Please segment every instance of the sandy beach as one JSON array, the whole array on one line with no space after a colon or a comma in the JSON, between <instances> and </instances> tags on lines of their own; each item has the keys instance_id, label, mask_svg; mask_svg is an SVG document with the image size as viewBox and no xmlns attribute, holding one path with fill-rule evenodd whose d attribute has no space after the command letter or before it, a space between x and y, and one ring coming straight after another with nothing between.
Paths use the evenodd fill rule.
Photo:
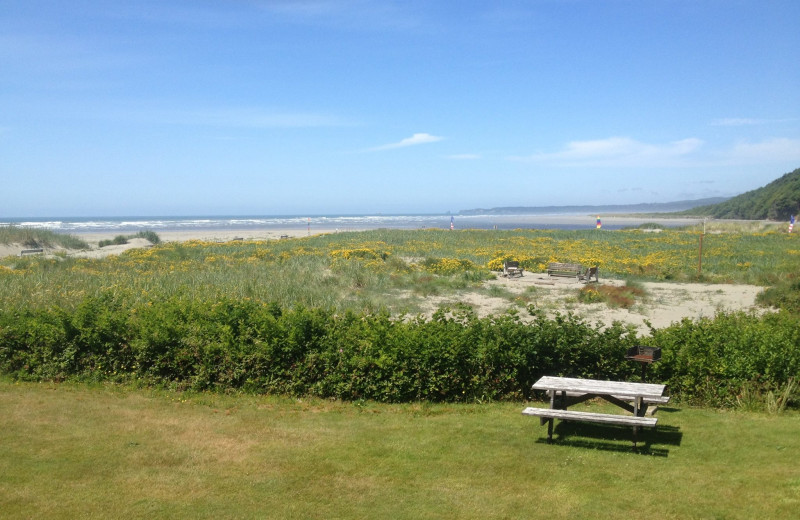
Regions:
<instances>
[{"instance_id":1,"label":"sandy beach","mask_svg":"<svg viewBox=\"0 0 800 520\"><path fill-rule=\"evenodd\" d=\"M607 327L615 321L631 325L641 334L649 334L649 324L656 328L663 328L684 318L696 319L713 316L720 311L764 312L765 308L757 306L756 297L764 288L751 285L660 282L641 282L640 286L646 291L646 296L629 308L610 307L604 303L579 303L575 296L585 284L573 278L552 277L544 273L533 273L525 272L523 276L510 278L499 276L494 280L484 281L484 288L498 286L514 295L524 299L550 317L560 314L572 313L592 324L600 323ZM524 322L532 320L526 309L512 302L507 298L489 296L484 292L468 292L458 295L457 301L448 296L427 298L425 303L429 315L442 304L468 303L481 316L497 315L516 308ZM622 286L626 284L625 280L604 277L601 269L598 283L605 285Z\"/></svg>"},{"instance_id":2,"label":"sandy beach","mask_svg":"<svg viewBox=\"0 0 800 520\"><path fill-rule=\"evenodd\" d=\"M286 236L292 238L323 234L366 230L384 228L399 228L396 226L361 222L357 225L320 225L315 223L291 226L233 227L218 229L154 230L164 242L196 240L222 242L241 238L245 240L274 240ZM568 226L573 229L596 229L596 215L498 215L489 217L481 217L480 223L485 226L487 221L495 224L498 229L556 229ZM702 224L703 220L695 218L655 218L633 215L602 217L602 226L607 229L619 229L625 227L636 227L646 223L655 223L667 227L693 226ZM118 235L128 233L119 231L97 232L87 231L72 233L90 243L111 239ZM475 217L463 216L455 216L455 230L482 228L475 225ZM416 228L402 227L404 229L430 229L430 226L422 225Z\"/></svg>"}]
</instances>

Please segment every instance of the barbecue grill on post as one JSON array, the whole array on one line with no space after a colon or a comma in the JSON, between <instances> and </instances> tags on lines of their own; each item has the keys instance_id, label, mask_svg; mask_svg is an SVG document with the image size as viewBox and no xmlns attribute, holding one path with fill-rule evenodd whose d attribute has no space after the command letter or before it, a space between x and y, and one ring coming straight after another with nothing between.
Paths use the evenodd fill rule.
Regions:
<instances>
[{"instance_id":1,"label":"barbecue grill on post","mask_svg":"<svg viewBox=\"0 0 800 520\"><path fill-rule=\"evenodd\" d=\"M660 359L661 357L661 349L656 347L642 346L633 346L635 347L628 348L625 357L626 359L635 361L641 364L641 381L645 382L646 369L648 365Z\"/></svg>"}]
</instances>

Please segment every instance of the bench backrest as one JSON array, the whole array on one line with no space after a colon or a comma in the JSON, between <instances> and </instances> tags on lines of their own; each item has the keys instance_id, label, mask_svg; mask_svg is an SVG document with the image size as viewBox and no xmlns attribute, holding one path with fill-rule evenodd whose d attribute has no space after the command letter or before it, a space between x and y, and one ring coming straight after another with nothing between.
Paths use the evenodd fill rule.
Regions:
<instances>
[{"instance_id":1,"label":"bench backrest","mask_svg":"<svg viewBox=\"0 0 800 520\"><path fill-rule=\"evenodd\" d=\"M565 263L549 263L549 269L554 270L581 270L582 268L581 264Z\"/></svg>"}]
</instances>

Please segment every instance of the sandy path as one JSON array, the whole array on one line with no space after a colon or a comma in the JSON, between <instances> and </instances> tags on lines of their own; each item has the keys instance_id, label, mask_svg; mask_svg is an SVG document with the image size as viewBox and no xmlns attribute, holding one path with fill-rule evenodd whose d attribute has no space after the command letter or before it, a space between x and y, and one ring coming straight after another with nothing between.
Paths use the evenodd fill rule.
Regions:
<instances>
[{"instance_id":1,"label":"sandy path","mask_svg":"<svg viewBox=\"0 0 800 520\"><path fill-rule=\"evenodd\" d=\"M571 312L593 323L608 325L615 321L634 325L641 334L649 333L648 322L655 328L663 328L684 318L697 319L704 317L712 317L719 311L764 311L755 302L756 297L764 288L756 286L743 285L655 282L643 282L639 284L648 294L630 308L612 308L604 303L585 304L577 302L577 294L584 284L571 278L550 277L540 273L525 273L523 277L506 278L502 276L484 283L483 290L461 293L457 296L430 297L426 300L425 311L431 312L442 304L465 303L472 306L479 316L498 314L512 308L518 309L523 320L529 316L525 306L531 303L551 316ZM600 277L600 284L624 286L624 280L606 279ZM491 296L492 287L501 288L507 295Z\"/></svg>"}]
</instances>

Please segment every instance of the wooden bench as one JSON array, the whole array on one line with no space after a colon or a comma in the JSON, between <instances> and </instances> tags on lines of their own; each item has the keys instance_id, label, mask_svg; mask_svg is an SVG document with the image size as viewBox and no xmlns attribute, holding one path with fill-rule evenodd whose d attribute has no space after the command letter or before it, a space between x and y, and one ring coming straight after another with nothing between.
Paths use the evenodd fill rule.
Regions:
<instances>
[{"instance_id":1,"label":"wooden bench","mask_svg":"<svg viewBox=\"0 0 800 520\"><path fill-rule=\"evenodd\" d=\"M44 252L43 248L37 248L33 249L24 249L20 251L20 255L21 257L26 255L33 254L41 254Z\"/></svg>"},{"instance_id":2,"label":"wooden bench","mask_svg":"<svg viewBox=\"0 0 800 520\"><path fill-rule=\"evenodd\" d=\"M558 419L564 421L578 421L605 424L613 424L629 426L633 426L633 446L635 451L637 445L638 427L655 427L657 423L658 419L654 417L647 417L628 415L609 414L558 409L527 407L522 412L523 415L539 417L542 425L548 423L548 442L552 442L553 426L554 419Z\"/></svg>"},{"instance_id":3,"label":"wooden bench","mask_svg":"<svg viewBox=\"0 0 800 520\"><path fill-rule=\"evenodd\" d=\"M504 261L503 272L504 276L509 277L517 276L522 277L524 269L519 266L519 262L515 261Z\"/></svg>"},{"instance_id":4,"label":"wooden bench","mask_svg":"<svg viewBox=\"0 0 800 520\"><path fill-rule=\"evenodd\" d=\"M554 419L610 424L616 424L632 426L651 427L656 426L658 419L654 417L641 417L637 416L599 413L568 410L528 407L522 411L522 415L536 416L542 418L543 420Z\"/></svg>"},{"instance_id":5,"label":"wooden bench","mask_svg":"<svg viewBox=\"0 0 800 520\"><path fill-rule=\"evenodd\" d=\"M595 281L599 283L598 272L598 267L594 266L596 267L591 267L587 268L585 272L579 276L580 280L587 282L590 282L592 277L594 277Z\"/></svg>"},{"instance_id":6,"label":"wooden bench","mask_svg":"<svg viewBox=\"0 0 800 520\"><path fill-rule=\"evenodd\" d=\"M547 274L550 276L563 276L579 278L583 272L583 268L581 264L565 263L550 263L547 270Z\"/></svg>"}]
</instances>

